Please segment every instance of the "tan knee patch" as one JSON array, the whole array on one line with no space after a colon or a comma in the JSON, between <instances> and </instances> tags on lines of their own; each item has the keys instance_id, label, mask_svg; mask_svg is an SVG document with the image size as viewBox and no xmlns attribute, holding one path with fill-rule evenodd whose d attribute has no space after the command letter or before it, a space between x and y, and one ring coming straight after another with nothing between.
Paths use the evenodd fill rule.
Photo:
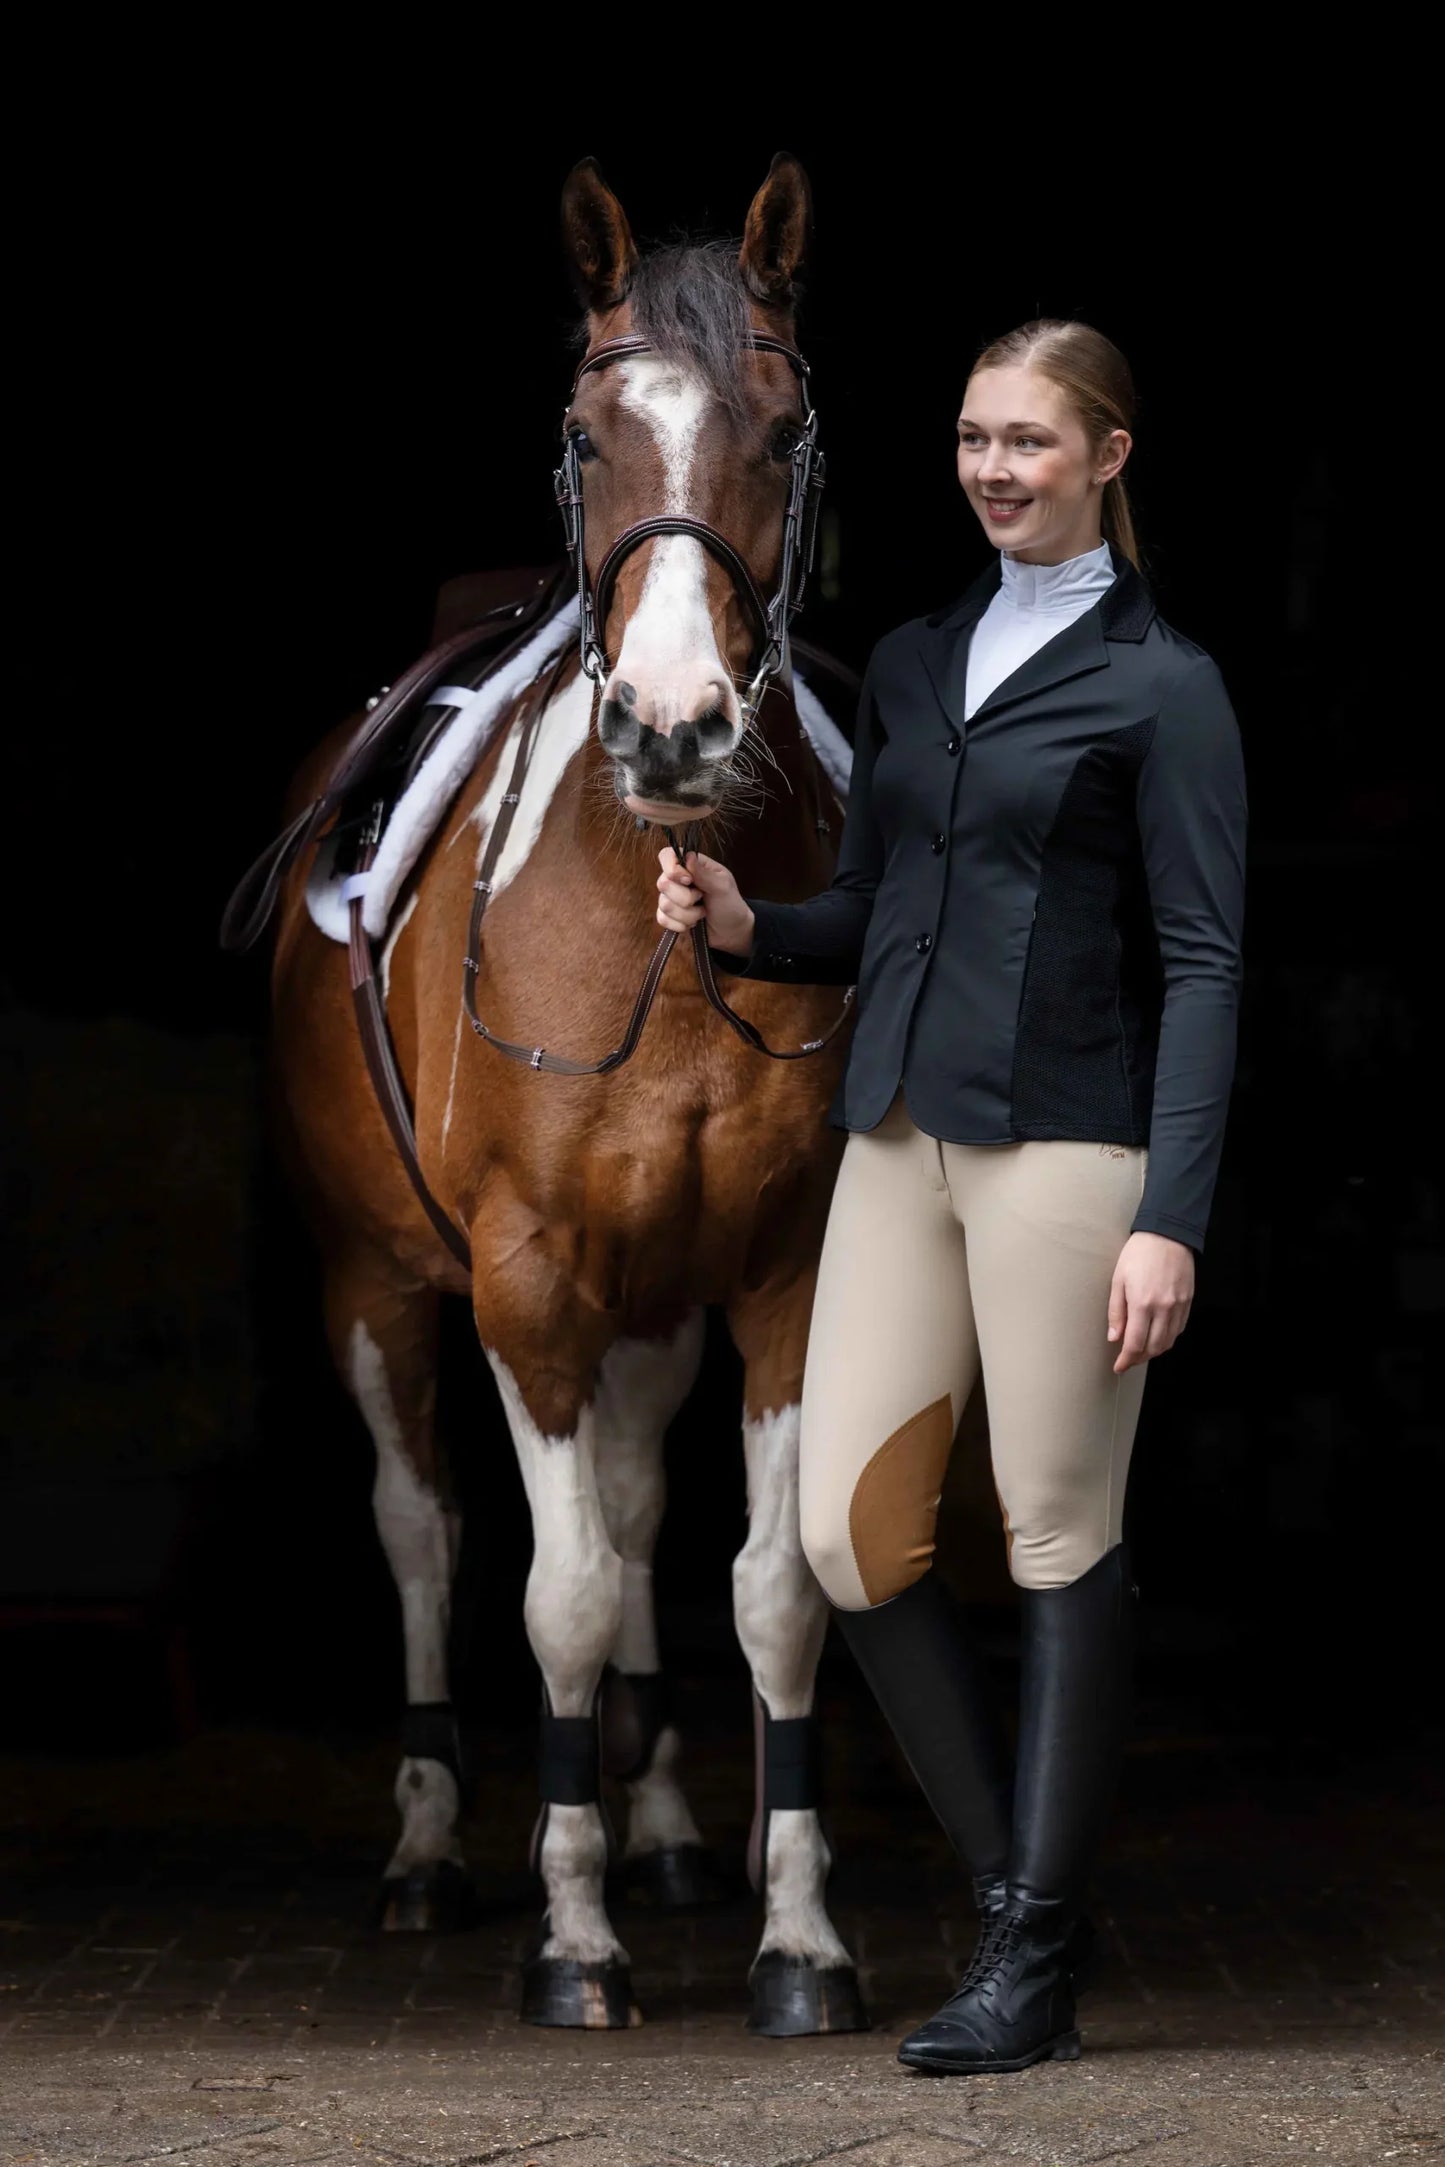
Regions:
<instances>
[{"instance_id":1,"label":"tan knee patch","mask_svg":"<svg viewBox=\"0 0 1445 2167\"><path fill-rule=\"evenodd\" d=\"M850 1538L860 1578L870 1606L891 1599L919 1580L931 1566L942 1485L952 1447L954 1428L950 1401L946 1394L899 1427L870 1459L855 1485L849 1512Z\"/></svg>"}]
</instances>

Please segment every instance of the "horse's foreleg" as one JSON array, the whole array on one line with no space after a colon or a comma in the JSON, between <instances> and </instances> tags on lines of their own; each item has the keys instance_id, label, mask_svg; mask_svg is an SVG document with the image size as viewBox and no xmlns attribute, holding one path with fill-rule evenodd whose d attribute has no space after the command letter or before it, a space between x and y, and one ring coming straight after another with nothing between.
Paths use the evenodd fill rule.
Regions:
<instances>
[{"instance_id":1,"label":"horse's foreleg","mask_svg":"<svg viewBox=\"0 0 1445 2167\"><path fill-rule=\"evenodd\" d=\"M762 1295L732 1312L732 1328L747 1365L744 1433L749 1515L748 1537L734 1564L734 1606L738 1636L753 1675L756 1735L756 1806L749 1852L749 1875L765 1897L766 1915L760 1947L750 1974L751 2028L775 2036L866 2028L855 1966L828 1915L824 1890L831 1859L818 1818L818 1743L813 1688L827 1623L827 1602L803 1554L799 1522L798 1456L802 1350L810 1287L779 1297Z\"/></svg>"},{"instance_id":2,"label":"horse's foreleg","mask_svg":"<svg viewBox=\"0 0 1445 2167\"><path fill-rule=\"evenodd\" d=\"M547 1906L541 1938L524 1969L522 2017L537 2024L611 2028L641 2021L632 1996L629 1960L606 1914L604 1892L609 1837L601 1806L597 1701L604 1667L617 1641L623 1615L622 1562L609 1537L598 1487L594 1411L583 1406L571 1435L547 1434L534 1419L512 1370L488 1347L512 1433L531 1511L534 1551L524 1602L527 1633L542 1675L541 1770L542 1808L534 1838L533 1857L545 1885Z\"/></svg>"},{"instance_id":3,"label":"horse's foreleg","mask_svg":"<svg viewBox=\"0 0 1445 2167\"><path fill-rule=\"evenodd\" d=\"M684 1909L716 1898L722 1891L675 1773L681 1742L667 1714L653 1603L653 1557L665 1501L664 1435L697 1375L703 1348L703 1315L698 1310L666 1341L618 1341L603 1362L596 1402L598 1477L605 1522L622 1562L622 1622L603 1689L602 1743L604 1771L627 1785L628 1819L625 1847L629 1884L636 1894L661 1908Z\"/></svg>"},{"instance_id":4,"label":"horse's foreleg","mask_svg":"<svg viewBox=\"0 0 1445 2167\"><path fill-rule=\"evenodd\" d=\"M395 1795L402 1822L400 1837L384 1876L380 1923L389 1930L434 1930L471 1924L476 1902L464 1870L456 1828L460 1809L460 1770L446 1664L451 1588L460 1540L460 1518L446 1493L434 1432L438 1298L432 1289L400 1279L385 1260L357 1251L328 1260L325 1289L328 1332L337 1363L370 1431L376 1454L373 1505L377 1529L399 1592L403 1624L407 1702Z\"/></svg>"}]
</instances>

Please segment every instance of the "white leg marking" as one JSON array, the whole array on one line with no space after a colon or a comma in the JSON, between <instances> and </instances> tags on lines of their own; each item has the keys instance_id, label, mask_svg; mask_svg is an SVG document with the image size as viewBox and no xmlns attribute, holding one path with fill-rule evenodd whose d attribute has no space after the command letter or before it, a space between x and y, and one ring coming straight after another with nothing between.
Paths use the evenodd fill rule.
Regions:
<instances>
[{"instance_id":1,"label":"white leg marking","mask_svg":"<svg viewBox=\"0 0 1445 2167\"><path fill-rule=\"evenodd\" d=\"M607 1527L622 1560L622 1621L611 1659L623 1673L654 1675L661 1669L654 1612L652 1559L665 1501L663 1443L667 1426L684 1401L701 1365L704 1318L699 1309L665 1342L619 1341L604 1359L596 1402L599 1486ZM627 1785L629 1808L625 1848L628 1856L662 1847L702 1841L675 1774L681 1740L670 1726L660 1734L651 1763L643 1776Z\"/></svg>"},{"instance_id":2,"label":"white leg marking","mask_svg":"<svg viewBox=\"0 0 1445 2167\"><path fill-rule=\"evenodd\" d=\"M749 1510L749 1536L734 1565L734 1606L738 1634L758 1692L770 1713L781 1720L811 1713L816 1669L826 1631L827 1603L802 1551L798 1501L799 1407L795 1404L743 1424ZM779 1950L826 1967L852 1962L827 1913L823 1891L830 1859L815 1810L775 1810L770 1819L766 1874L766 1916L760 1950Z\"/></svg>"},{"instance_id":3,"label":"white leg marking","mask_svg":"<svg viewBox=\"0 0 1445 2167\"><path fill-rule=\"evenodd\" d=\"M608 1536L598 1490L593 1412L585 1409L575 1437L545 1437L531 1419L507 1363L487 1349L510 1425L531 1512L535 1548L525 1599L526 1625L554 1713L564 1717L591 1713L604 1665L616 1640L622 1613L621 1561ZM626 1958L602 1903L607 1840L598 1806L549 1806L540 1863L547 1894L550 1932L542 1955L594 1962Z\"/></svg>"},{"instance_id":4,"label":"white leg marking","mask_svg":"<svg viewBox=\"0 0 1445 2167\"><path fill-rule=\"evenodd\" d=\"M463 1854L455 1831L461 1805L457 1784L449 1769L433 1759L405 1757L398 1772L394 1794L402 1820L401 1836L385 1872L388 1879L405 1876L414 1868L447 1860L462 1867Z\"/></svg>"},{"instance_id":5,"label":"white leg marking","mask_svg":"<svg viewBox=\"0 0 1445 2167\"><path fill-rule=\"evenodd\" d=\"M405 1450L403 1432L390 1391L381 1350L363 1322L353 1324L349 1350L350 1383L376 1447L373 1504L377 1527L402 1601L407 1701L443 1701L449 1698L446 1654L452 1580L460 1536L460 1521L421 1480ZM445 1858L461 1864L462 1856L455 1829L460 1800L451 1772L435 1760L406 1757L402 1760L395 1793L404 1826L388 1875Z\"/></svg>"}]
</instances>

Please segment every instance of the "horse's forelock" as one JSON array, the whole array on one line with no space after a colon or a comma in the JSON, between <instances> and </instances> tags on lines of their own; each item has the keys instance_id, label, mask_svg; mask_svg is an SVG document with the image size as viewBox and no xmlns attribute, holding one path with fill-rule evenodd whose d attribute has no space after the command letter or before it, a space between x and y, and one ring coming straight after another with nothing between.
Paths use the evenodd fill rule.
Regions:
<instances>
[{"instance_id":1,"label":"horse's forelock","mask_svg":"<svg viewBox=\"0 0 1445 2167\"><path fill-rule=\"evenodd\" d=\"M647 337L660 355L688 362L697 369L715 396L735 414L744 411L743 339L750 323L748 296L738 266L738 243L730 241L678 242L652 251L640 262L628 292L633 330Z\"/></svg>"}]
</instances>

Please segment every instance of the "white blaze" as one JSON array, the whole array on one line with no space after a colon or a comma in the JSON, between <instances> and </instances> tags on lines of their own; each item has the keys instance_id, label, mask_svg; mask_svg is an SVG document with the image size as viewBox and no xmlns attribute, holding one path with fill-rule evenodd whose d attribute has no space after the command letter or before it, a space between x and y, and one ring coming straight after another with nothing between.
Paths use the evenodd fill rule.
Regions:
<instances>
[{"instance_id":1,"label":"white blaze","mask_svg":"<svg viewBox=\"0 0 1445 2167\"><path fill-rule=\"evenodd\" d=\"M688 536L666 536L654 542L641 596L628 620L613 675L637 686L642 719L664 728L697 712L699 686L711 680L730 695L732 677L718 648L707 600L707 554L702 544ZM688 516L694 512L693 484L698 441L710 394L698 374L660 356L639 356L620 365L621 403L645 422L660 453L664 483L662 513Z\"/></svg>"}]
</instances>

